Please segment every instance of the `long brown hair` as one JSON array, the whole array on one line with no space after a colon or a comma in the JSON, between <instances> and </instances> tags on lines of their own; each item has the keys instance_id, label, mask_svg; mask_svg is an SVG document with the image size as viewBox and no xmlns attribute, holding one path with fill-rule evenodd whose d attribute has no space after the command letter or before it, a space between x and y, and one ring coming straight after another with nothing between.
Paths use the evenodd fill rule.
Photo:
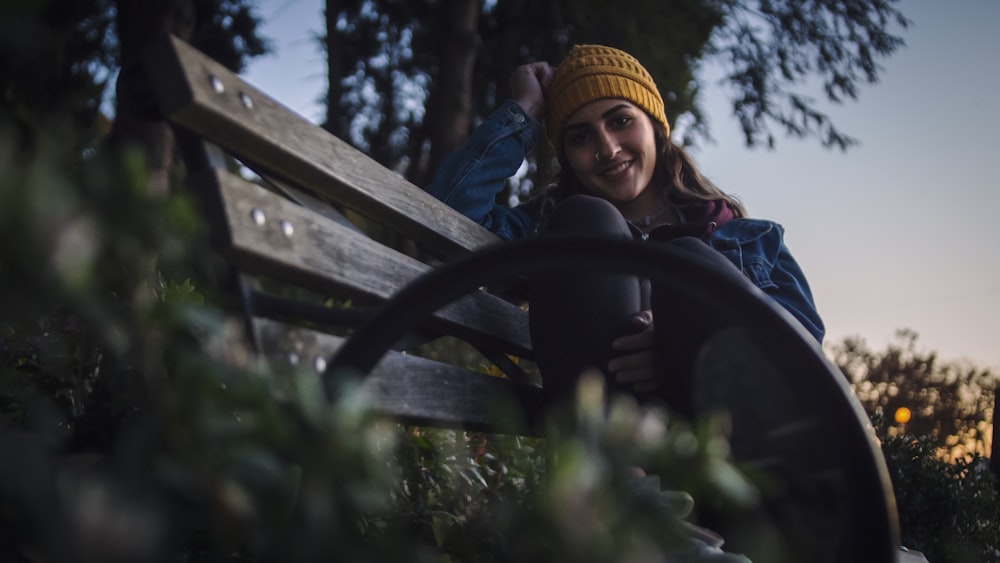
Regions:
<instances>
[{"instance_id":1,"label":"long brown hair","mask_svg":"<svg viewBox=\"0 0 1000 563\"><path fill-rule=\"evenodd\" d=\"M669 138L664 127L654 119L650 118L653 125L657 152L657 160L651 184L666 191L666 195L675 206L681 208L696 201L708 201L725 200L732 211L735 217L747 217L747 212L742 203L735 197L725 193L701 174L690 155L681 147L673 143ZM564 152L557 155L560 170L549 193L557 199L578 193L585 193L585 189L569 165Z\"/></svg>"}]
</instances>

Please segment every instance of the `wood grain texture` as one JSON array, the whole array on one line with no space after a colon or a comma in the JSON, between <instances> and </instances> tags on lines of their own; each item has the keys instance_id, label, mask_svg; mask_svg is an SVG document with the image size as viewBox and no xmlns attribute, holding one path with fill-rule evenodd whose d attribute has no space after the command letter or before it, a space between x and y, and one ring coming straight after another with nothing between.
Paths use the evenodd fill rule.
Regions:
<instances>
[{"instance_id":1,"label":"wood grain texture","mask_svg":"<svg viewBox=\"0 0 1000 563\"><path fill-rule=\"evenodd\" d=\"M187 141L190 179L204 198L218 248L238 270L328 295L382 302L432 267L373 240L343 220L338 210L324 203L330 200L394 230L434 254L434 261L446 260L500 241L497 237L341 140L278 103L182 41L166 37L151 50L144 64L163 114ZM537 410L541 389L446 364L391 351L363 381L374 410L406 422L480 430L528 433L524 424ZM526 311L481 289L461 298L435 313L434 326L493 352L532 357ZM251 321L254 342L274 366L294 365L320 374L342 338L258 316ZM217 167L209 166L204 148L214 144L274 182L279 194Z\"/></svg>"},{"instance_id":2,"label":"wood grain texture","mask_svg":"<svg viewBox=\"0 0 1000 563\"><path fill-rule=\"evenodd\" d=\"M541 389L518 386L508 380L446 364L390 351L362 384L375 411L409 423L462 428L483 431L529 433L526 423L537 411ZM340 337L263 319L254 319L253 328L258 334L265 356L274 366L295 367L316 372L318 378L326 369L328 361L344 340Z\"/></svg>"},{"instance_id":3,"label":"wood grain texture","mask_svg":"<svg viewBox=\"0 0 1000 563\"><path fill-rule=\"evenodd\" d=\"M444 256L452 256L498 241L497 237L343 141L270 98L216 62L176 38L165 38L150 54L147 64L161 108L169 120L221 146L245 162L259 166L306 189L325 196L367 217L391 227L429 249Z\"/></svg>"},{"instance_id":4,"label":"wood grain texture","mask_svg":"<svg viewBox=\"0 0 1000 563\"><path fill-rule=\"evenodd\" d=\"M351 229L228 172L216 170L213 178L223 206L229 247L225 251L236 266L247 272L263 274L325 294L381 300L387 299L408 282L431 268L417 260L378 243ZM487 343L516 355L530 356L530 338L527 326L527 313L520 308L484 291L476 291L443 308L437 315L458 335Z\"/></svg>"}]
</instances>

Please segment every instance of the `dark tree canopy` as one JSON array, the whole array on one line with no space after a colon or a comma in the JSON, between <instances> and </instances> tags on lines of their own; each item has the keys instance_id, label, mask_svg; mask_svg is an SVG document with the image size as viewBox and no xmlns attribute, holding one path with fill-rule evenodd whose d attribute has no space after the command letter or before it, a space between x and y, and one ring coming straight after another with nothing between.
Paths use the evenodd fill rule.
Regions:
<instances>
[{"instance_id":1,"label":"dark tree canopy","mask_svg":"<svg viewBox=\"0 0 1000 563\"><path fill-rule=\"evenodd\" d=\"M253 14L253 0L145 0L141 3L110 0L9 0L0 5L0 74L3 78L3 89L0 93L0 121L19 127L23 136L30 137L43 121L71 116L74 129L98 134L107 129L107 123L98 115L102 103L111 98L110 86L120 68L137 60L146 41L156 32L173 29L162 24L169 17L189 19L190 41L234 70L242 70L249 58L265 53L270 45L256 33L260 20ZM123 12L118 5L137 9Z\"/></svg>"},{"instance_id":2,"label":"dark tree canopy","mask_svg":"<svg viewBox=\"0 0 1000 563\"><path fill-rule=\"evenodd\" d=\"M5 3L0 10L0 74L3 78L3 89L0 93L0 119L20 127L22 135L39 126L41 121L54 113L69 117L76 128L93 128L102 97L118 61L116 36L111 31L114 25L114 13L111 0L36 1L23 0Z\"/></svg>"},{"instance_id":3,"label":"dark tree canopy","mask_svg":"<svg viewBox=\"0 0 1000 563\"><path fill-rule=\"evenodd\" d=\"M838 129L820 108L821 102L797 90L810 81L821 80L826 102L837 103L858 97L860 85L878 81L878 60L895 52L904 42L894 32L909 24L892 0L675 0L668 2L621 0L611 3L593 0L555 0L547 3L524 0L330 0L326 1L330 79L327 126L389 166L398 169L419 184L468 133L472 126L508 95L507 76L520 64L537 60L558 61L574 43L605 43L634 53L652 72L667 102L668 119L674 122L683 115L688 126L681 142L687 145L710 137L701 104L697 71L709 61L724 68L734 115L739 119L748 146L775 146L777 129L793 137L816 137L824 146L845 149L857 141Z\"/></svg>"}]
</instances>

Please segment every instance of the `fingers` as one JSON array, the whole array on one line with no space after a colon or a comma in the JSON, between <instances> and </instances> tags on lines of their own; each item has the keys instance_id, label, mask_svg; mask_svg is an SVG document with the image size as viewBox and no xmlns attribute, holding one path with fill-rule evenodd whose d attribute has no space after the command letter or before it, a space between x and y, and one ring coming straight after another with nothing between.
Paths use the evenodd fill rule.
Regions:
<instances>
[{"instance_id":1,"label":"fingers","mask_svg":"<svg viewBox=\"0 0 1000 563\"><path fill-rule=\"evenodd\" d=\"M653 314L651 310L644 310L635 314L632 318L631 322L633 327L640 329L653 326Z\"/></svg>"},{"instance_id":2,"label":"fingers","mask_svg":"<svg viewBox=\"0 0 1000 563\"><path fill-rule=\"evenodd\" d=\"M647 379L652 376L657 376L659 372L657 369L656 353L651 349L647 349L631 354L618 357L610 361L608 365L608 371L615 375L618 382L627 384Z\"/></svg>"},{"instance_id":3,"label":"fingers","mask_svg":"<svg viewBox=\"0 0 1000 563\"><path fill-rule=\"evenodd\" d=\"M540 118L544 111L544 93L554 73L554 68L546 62L537 62L520 66L512 73L510 81L513 99L519 104L526 113L536 119Z\"/></svg>"},{"instance_id":4,"label":"fingers","mask_svg":"<svg viewBox=\"0 0 1000 563\"><path fill-rule=\"evenodd\" d=\"M545 62L541 62L535 69L538 80L543 90L547 92L548 87L555 73L556 68Z\"/></svg>"},{"instance_id":5,"label":"fingers","mask_svg":"<svg viewBox=\"0 0 1000 563\"><path fill-rule=\"evenodd\" d=\"M612 349L615 351L625 352L653 347L655 338L654 333L654 328L650 325L645 328L640 332L633 334L620 337L616 339L612 342Z\"/></svg>"},{"instance_id":6,"label":"fingers","mask_svg":"<svg viewBox=\"0 0 1000 563\"><path fill-rule=\"evenodd\" d=\"M611 360L608 365L608 370L619 384L632 385L635 392L646 392L656 390L660 385L663 374L660 368L657 355L653 348L654 344L654 334L653 317L651 311L639 311L631 320L632 326L640 332L615 339L612 343L612 350L626 353Z\"/></svg>"},{"instance_id":7,"label":"fingers","mask_svg":"<svg viewBox=\"0 0 1000 563\"><path fill-rule=\"evenodd\" d=\"M512 76L512 82L516 80L526 80L535 82L544 90L548 86L555 71L555 67L546 62L543 61L522 65L515 70Z\"/></svg>"},{"instance_id":8,"label":"fingers","mask_svg":"<svg viewBox=\"0 0 1000 563\"><path fill-rule=\"evenodd\" d=\"M636 392L645 392L657 389L660 385L663 375L659 365L657 355L653 349L647 347L636 352L615 358L608 363L608 370L618 384L631 385Z\"/></svg>"}]
</instances>

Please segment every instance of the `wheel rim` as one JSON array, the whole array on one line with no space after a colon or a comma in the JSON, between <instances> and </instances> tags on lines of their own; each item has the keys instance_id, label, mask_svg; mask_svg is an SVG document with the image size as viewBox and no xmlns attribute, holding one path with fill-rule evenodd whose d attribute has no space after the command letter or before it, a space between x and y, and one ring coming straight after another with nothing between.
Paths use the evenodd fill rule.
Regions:
<instances>
[{"instance_id":1,"label":"wheel rim","mask_svg":"<svg viewBox=\"0 0 1000 563\"><path fill-rule=\"evenodd\" d=\"M814 403L828 423L846 420L846 425L837 434L847 457L844 468L851 480L851 495L866 495L869 503L855 498L851 511L864 526L856 525L858 550L855 561L893 561L899 544L898 524L888 471L867 418L846 381L824 356L819 345L787 311L759 290L753 291L715 272L713 265L697 255L666 245L642 244L620 239L577 237L540 237L496 244L437 267L403 287L348 339L329 362L323 379L329 394L333 392L337 378L370 373L381 358L402 336L443 306L483 286L516 277L558 271L605 271L649 278L669 291L676 291L704 304L707 314L720 315L732 325L746 327L758 345L787 372L812 374L810 392L823 399ZM798 384L790 377L788 384Z\"/></svg>"}]
</instances>

